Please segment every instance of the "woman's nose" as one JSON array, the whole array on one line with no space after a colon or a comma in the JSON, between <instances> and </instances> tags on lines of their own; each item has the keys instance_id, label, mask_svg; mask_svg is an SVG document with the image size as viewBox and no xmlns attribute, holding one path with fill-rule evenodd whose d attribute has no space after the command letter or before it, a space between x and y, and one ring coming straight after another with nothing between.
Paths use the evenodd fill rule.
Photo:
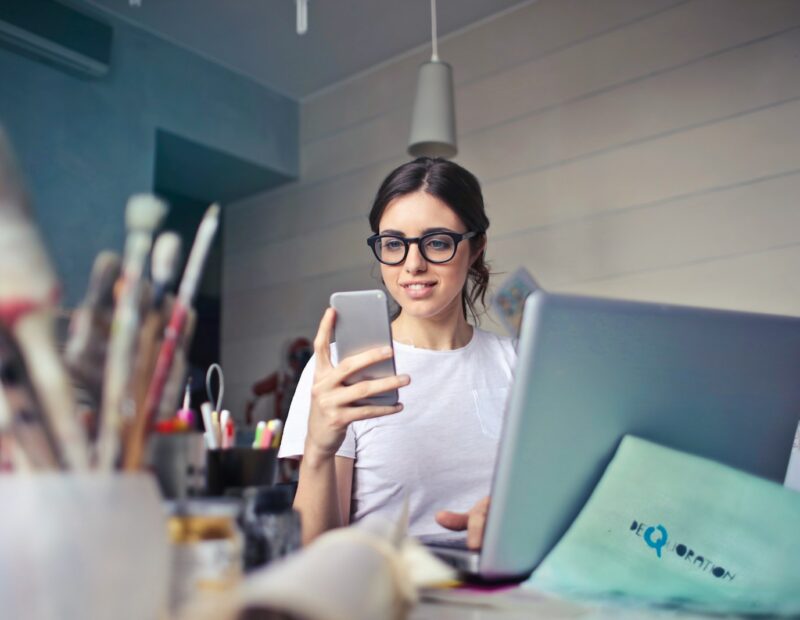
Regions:
<instances>
[{"instance_id":1,"label":"woman's nose","mask_svg":"<svg viewBox=\"0 0 800 620\"><path fill-rule=\"evenodd\" d=\"M413 243L409 245L408 253L406 257L404 265L407 272L412 273L417 273L425 270L427 265L427 264L419 249L419 244Z\"/></svg>"}]
</instances>

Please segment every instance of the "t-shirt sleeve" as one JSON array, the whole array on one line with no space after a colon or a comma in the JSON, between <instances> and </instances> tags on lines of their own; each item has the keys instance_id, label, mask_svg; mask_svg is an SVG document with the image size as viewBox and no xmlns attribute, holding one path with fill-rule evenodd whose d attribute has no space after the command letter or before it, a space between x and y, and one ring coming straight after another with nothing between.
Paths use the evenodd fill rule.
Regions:
<instances>
[{"instance_id":1,"label":"t-shirt sleeve","mask_svg":"<svg viewBox=\"0 0 800 620\"><path fill-rule=\"evenodd\" d=\"M279 450L278 457L298 459L303 455L310 410L311 393L316 363L316 359L313 354L302 373L290 406ZM349 425L342 445L337 452L337 456L344 456L350 458L355 458L355 436L351 426Z\"/></svg>"}]
</instances>

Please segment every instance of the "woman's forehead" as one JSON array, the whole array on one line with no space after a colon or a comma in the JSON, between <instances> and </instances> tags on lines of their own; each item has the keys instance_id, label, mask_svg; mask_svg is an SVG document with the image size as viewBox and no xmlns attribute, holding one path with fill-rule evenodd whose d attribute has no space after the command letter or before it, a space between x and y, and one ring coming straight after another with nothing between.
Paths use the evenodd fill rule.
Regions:
<instances>
[{"instance_id":1,"label":"woman's forehead","mask_svg":"<svg viewBox=\"0 0 800 620\"><path fill-rule=\"evenodd\" d=\"M406 232L415 232L432 228L445 228L457 230L463 227L463 223L457 214L444 202L438 198L424 191L418 191L413 193L397 197L388 204L381 217L379 224L379 230L390 229Z\"/></svg>"}]
</instances>

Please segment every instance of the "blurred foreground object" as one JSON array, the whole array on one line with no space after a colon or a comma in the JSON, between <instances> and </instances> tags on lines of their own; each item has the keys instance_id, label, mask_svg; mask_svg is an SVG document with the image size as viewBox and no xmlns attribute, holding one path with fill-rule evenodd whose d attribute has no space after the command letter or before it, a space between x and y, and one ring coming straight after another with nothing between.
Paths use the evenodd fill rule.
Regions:
<instances>
[{"instance_id":1,"label":"blurred foreground object","mask_svg":"<svg viewBox=\"0 0 800 620\"><path fill-rule=\"evenodd\" d=\"M240 501L233 499L198 499L177 502L169 507L170 514L167 527L172 548L172 558L170 594L170 609L174 612L206 593L217 593L232 588L239 582L242 572L242 537L236 522L240 509Z\"/></svg>"},{"instance_id":2,"label":"blurred foreground object","mask_svg":"<svg viewBox=\"0 0 800 620\"><path fill-rule=\"evenodd\" d=\"M3 619L49 620L54 619L106 620L116 618L161 619L166 608L169 579L169 549L163 508L154 480L148 475L88 474L68 473L31 476L0 476L0 597Z\"/></svg>"},{"instance_id":3,"label":"blurred foreground object","mask_svg":"<svg viewBox=\"0 0 800 620\"><path fill-rule=\"evenodd\" d=\"M121 273L121 260L117 254L109 251L102 251L95 259L89 284L84 301L73 313L64 354L64 358L73 381L82 393L84 403L94 415L98 415L102 396L103 378L114 307L114 287Z\"/></svg>"},{"instance_id":4,"label":"blurred foreground object","mask_svg":"<svg viewBox=\"0 0 800 620\"><path fill-rule=\"evenodd\" d=\"M15 341L26 366L31 384L41 405L41 409L59 445L63 465L73 469L88 469L89 459L87 439L77 420L75 401L66 370L59 357L55 340L54 314L59 296L59 286L31 214L26 195L4 131L0 127L0 322Z\"/></svg>"},{"instance_id":5,"label":"blurred foreground object","mask_svg":"<svg viewBox=\"0 0 800 620\"><path fill-rule=\"evenodd\" d=\"M246 489L244 493L244 505L241 517L241 523L245 538L245 545L243 563L245 571L251 571L288 555L301 548L301 530L300 515L292 506L292 493L286 485L274 487L257 487Z\"/></svg>"},{"instance_id":6,"label":"blurred foreground object","mask_svg":"<svg viewBox=\"0 0 800 620\"><path fill-rule=\"evenodd\" d=\"M44 417L36 394L29 381L27 368L15 343L4 327L0 324L0 387L2 392L4 420L0 427L16 442L19 453L11 459L17 469L28 469L37 471L59 469L61 461L60 449L47 421Z\"/></svg>"},{"instance_id":7,"label":"blurred foreground object","mask_svg":"<svg viewBox=\"0 0 800 620\"><path fill-rule=\"evenodd\" d=\"M185 618L236 620L258 616L300 618L307 620L369 620L376 619L397 620L406 617L409 609L418 599L418 588L452 581L454 571L434 557L415 539L405 538L405 518L397 525L378 518L368 518L353 526L334 530L321 536L303 550L278 563L254 572L235 590L216 599L200 602L186 610Z\"/></svg>"}]
</instances>

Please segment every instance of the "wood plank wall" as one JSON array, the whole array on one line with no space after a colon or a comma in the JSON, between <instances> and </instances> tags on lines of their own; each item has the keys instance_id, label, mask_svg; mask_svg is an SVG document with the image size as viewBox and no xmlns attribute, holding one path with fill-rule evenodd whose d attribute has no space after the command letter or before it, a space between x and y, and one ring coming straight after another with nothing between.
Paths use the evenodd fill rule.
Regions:
<instances>
[{"instance_id":1,"label":"wood plank wall","mask_svg":"<svg viewBox=\"0 0 800 620\"><path fill-rule=\"evenodd\" d=\"M526 3L440 42L440 56L455 67L460 162L481 179L491 222L488 255L495 271L507 273L524 264L543 286L553 290L800 315L800 23L800 2L791 0L542 0ZM231 410L240 412L252 382L279 367L286 340L301 334L312 337L331 291L373 287L377 271L363 240L369 233L365 214L384 175L404 161L417 68L430 52L420 49L310 97L301 106L301 181L227 206L223 288L223 357ZM499 331L499 325L486 318L483 326Z\"/></svg>"}]
</instances>

